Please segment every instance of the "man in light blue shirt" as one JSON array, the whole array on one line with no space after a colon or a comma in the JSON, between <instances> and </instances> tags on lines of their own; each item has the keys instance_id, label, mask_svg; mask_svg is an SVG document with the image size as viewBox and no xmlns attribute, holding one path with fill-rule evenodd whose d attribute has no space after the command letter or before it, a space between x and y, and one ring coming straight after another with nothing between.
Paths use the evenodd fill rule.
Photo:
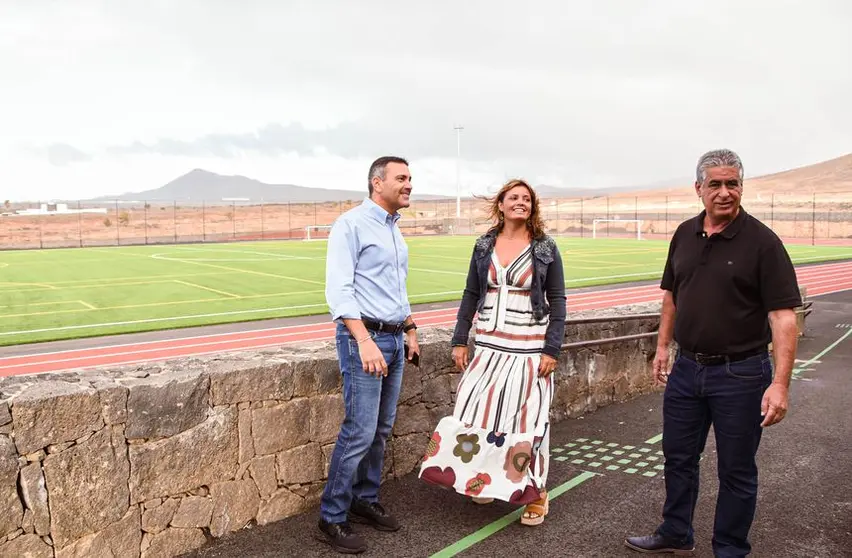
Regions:
<instances>
[{"instance_id":1,"label":"man in light blue shirt","mask_svg":"<svg viewBox=\"0 0 852 558\"><path fill-rule=\"evenodd\" d=\"M336 219L329 236L326 269L326 296L333 320L337 322L336 342L343 382L345 415L331 459L327 483L321 499L318 538L342 553L358 553L367 549L364 540L350 528L349 520L370 525L382 531L397 531L400 523L379 504L378 498L386 441L393 427L401 385L406 348L409 360L419 359L419 346L407 294L408 249L397 225L400 209L410 206L411 180L407 160L397 157L381 157L371 165L368 177L368 198Z\"/></svg>"}]
</instances>

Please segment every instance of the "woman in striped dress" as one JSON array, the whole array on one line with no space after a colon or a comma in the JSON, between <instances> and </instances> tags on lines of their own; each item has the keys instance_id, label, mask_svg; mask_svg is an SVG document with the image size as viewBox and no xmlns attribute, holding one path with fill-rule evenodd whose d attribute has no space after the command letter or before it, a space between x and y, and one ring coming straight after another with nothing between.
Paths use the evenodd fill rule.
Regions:
<instances>
[{"instance_id":1,"label":"woman in striped dress","mask_svg":"<svg viewBox=\"0 0 852 558\"><path fill-rule=\"evenodd\" d=\"M458 387L454 412L440 421L431 438L420 471L420 477L430 483L453 489L483 504L496 499L527 506L520 522L529 525L541 524L548 510L546 485L549 463L549 409L553 394L552 374L563 340L566 309L562 263L556 243L546 235L534 190L523 181L513 180L504 185L491 202L491 213L496 225L476 241L453 339L453 359L463 375ZM468 339L473 317L477 313L474 358L468 363Z\"/></svg>"}]
</instances>

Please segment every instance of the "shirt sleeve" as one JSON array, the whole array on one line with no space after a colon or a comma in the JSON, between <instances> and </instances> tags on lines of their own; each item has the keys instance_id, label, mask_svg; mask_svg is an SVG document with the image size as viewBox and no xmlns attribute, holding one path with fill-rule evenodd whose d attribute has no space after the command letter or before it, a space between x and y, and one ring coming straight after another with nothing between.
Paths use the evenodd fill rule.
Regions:
<instances>
[{"instance_id":1,"label":"shirt sleeve","mask_svg":"<svg viewBox=\"0 0 852 558\"><path fill-rule=\"evenodd\" d=\"M408 288L404 287L405 290L404 295L403 307L404 313L406 317L411 316L411 308L409 300L408 301L407 289Z\"/></svg>"},{"instance_id":2,"label":"shirt sleeve","mask_svg":"<svg viewBox=\"0 0 852 558\"><path fill-rule=\"evenodd\" d=\"M345 319L361 319L361 313L359 305L355 297L354 284L354 278L358 252L357 239L351 223L344 220L338 220L332 227L328 237L326 268L326 286L325 291L327 303L334 321Z\"/></svg>"},{"instance_id":3,"label":"shirt sleeve","mask_svg":"<svg viewBox=\"0 0 852 558\"><path fill-rule=\"evenodd\" d=\"M673 256L677 239L677 230L670 242L668 252L660 285L661 289L669 291L673 291L674 285L674 278L675 280L673 265Z\"/></svg>"},{"instance_id":4,"label":"shirt sleeve","mask_svg":"<svg viewBox=\"0 0 852 558\"><path fill-rule=\"evenodd\" d=\"M794 267L788 253L780 239L774 236L772 244L761 253L760 266L760 289L762 304L767 312L780 309L795 308L802 305L801 295Z\"/></svg>"}]
</instances>

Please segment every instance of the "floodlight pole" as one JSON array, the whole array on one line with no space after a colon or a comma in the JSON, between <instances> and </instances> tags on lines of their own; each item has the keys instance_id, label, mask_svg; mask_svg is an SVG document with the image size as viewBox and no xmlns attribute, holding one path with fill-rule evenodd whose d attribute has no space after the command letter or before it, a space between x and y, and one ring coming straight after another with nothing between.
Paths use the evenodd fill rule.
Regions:
<instances>
[{"instance_id":1,"label":"floodlight pole","mask_svg":"<svg viewBox=\"0 0 852 558\"><path fill-rule=\"evenodd\" d=\"M456 130L457 140L457 149L456 172L457 194L457 202L456 213L457 219L460 219L460 133L464 128L459 125L454 126L454 130Z\"/></svg>"}]
</instances>

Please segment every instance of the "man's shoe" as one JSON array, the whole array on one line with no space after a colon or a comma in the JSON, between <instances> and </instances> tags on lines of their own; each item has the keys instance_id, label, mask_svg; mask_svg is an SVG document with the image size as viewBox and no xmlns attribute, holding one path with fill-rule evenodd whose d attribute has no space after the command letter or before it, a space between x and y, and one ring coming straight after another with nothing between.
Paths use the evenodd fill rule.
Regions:
<instances>
[{"instance_id":1,"label":"man's shoe","mask_svg":"<svg viewBox=\"0 0 852 558\"><path fill-rule=\"evenodd\" d=\"M346 554L357 554L367 550L366 542L357 534L352 529L348 522L336 523L330 523L324 520L320 519L319 524L319 531L316 535L316 539L329 545L338 552Z\"/></svg>"},{"instance_id":2,"label":"man's shoe","mask_svg":"<svg viewBox=\"0 0 852 558\"><path fill-rule=\"evenodd\" d=\"M350 507L349 514L349 519L354 522L369 525L380 531L397 531L400 527L398 521L391 515L378 503L372 503L357 499L354 499Z\"/></svg>"},{"instance_id":3,"label":"man's shoe","mask_svg":"<svg viewBox=\"0 0 852 558\"><path fill-rule=\"evenodd\" d=\"M666 553L673 554L677 556L692 556L695 548L693 544L683 545L657 534L645 536L630 537L625 540L625 545L631 549L643 553Z\"/></svg>"}]
</instances>

